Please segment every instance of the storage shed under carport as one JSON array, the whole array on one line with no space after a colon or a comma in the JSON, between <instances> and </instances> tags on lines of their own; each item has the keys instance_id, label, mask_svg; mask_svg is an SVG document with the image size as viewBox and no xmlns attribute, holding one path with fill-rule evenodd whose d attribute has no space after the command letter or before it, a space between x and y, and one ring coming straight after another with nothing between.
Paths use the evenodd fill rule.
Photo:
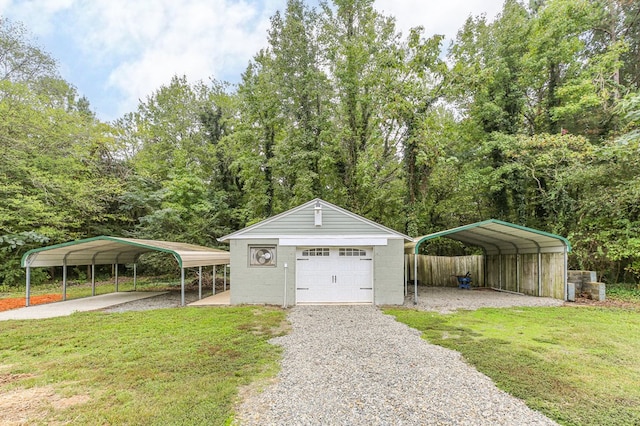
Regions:
<instances>
[{"instance_id":1,"label":"storage shed under carport","mask_svg":"<svg viewBox=\"0 0 640 426\"><path fill-rule=\"evenodd\" d=\"M418 259L421 244L433 239L443 237L459 241L464 244L481 248L485 254L482 259L484 275L483 280L485 287L544 297L549 297L567 300L567 256L571 249L571 245L567 239L558 235L494 219L459 227L416 238L413 243L405 244L405 253L413 257L411 269L412 273L408 278L413 280L415 301L417 302L418 268Z\"/></svg>"}]
</instances>

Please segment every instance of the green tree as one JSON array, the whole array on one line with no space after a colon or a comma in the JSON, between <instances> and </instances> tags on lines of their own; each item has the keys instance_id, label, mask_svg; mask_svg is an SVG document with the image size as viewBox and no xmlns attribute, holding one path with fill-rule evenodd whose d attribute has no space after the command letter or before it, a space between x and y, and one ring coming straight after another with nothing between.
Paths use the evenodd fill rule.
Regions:
<instances>
[{"instance_id":1,"label":"green tree","mask_svg":"<svg viewBox=\"0 0 640 426\"><path fill-rule=\"evenodd\" d=\"M315 197L325 195L324 190L330 182L331 171L324 167L332 161L327 154L327 147L330 143L331 125L329 118L330 109L329 98L330 88L326 74L320 69L322 62L317 36L318 16L314 10L309 10L301 0L289 0L283 18L278 12L272 19L269 34L270 53L272 58L273 76L279 88L277 94L281 108L280 114L283 118L282 138L276 142L273 166L279 181L277 199L281 204L277 210L292 207Z\"/></svg>"},{"instance_id":2,"label":"green tree","mask_svg":"<svg viewBox=\"0 0 640 426\"><path fill-rule=\"evenodd\" d=\"M583 0L551 0L533 3L529 10L515 0L508 0L495 22L488 24L483 17L468 20L450 51L456 85L453 91L454 98L480 130L479 137L495 132L510 134L525 133L529 134L569 132L586 136L596 141L617 129L614 108L624 90L620 83L620 72L628 46L620 28L622 16L611 11L612 2Z\"/></svg>"},{"instance_id":3,"label":"green tree","mask_svg":"<svg viewBox=\"0 0 640 426\"><path fill-rule=\"evenodd\" d=\"M190 85L185 78L174 77L168 85L160 88L138 107L138 111L119 121L119 137L121 149L136 174L128 180L126 191L121 198L120 210L126 213L130 222L135 228L135 235L143 237L184 241L207 245L217 245L214 236L230 232L237 223L234 219L234 179L231 175L227 149L223 142L229 131L227 122L231 113L223 85L215 82L212 88L201 83Z\"/></svg>"},{"instance_id":4,"label":"green tree","mask_svg":"<svg viewBox=\"0 0 640 426\"><path fill-rule=\"evenodd\" d=\"M232 136L234 153L232 167L239 177L243 188L244 220L249 223L271 216L274 212L274 203L276 180L273 171L276 141L281 137L283 121L280 111L281 106L277 94L278 90L277 79L273 72L272 59L269 53L264 50L256 55L243 74L238 90L240 119L236 130Z\"/></svg>"},{"instance_id":5,"label":"green tree","mask_svg":"<svg viewBox=\"0 0 640 426\"><path fill-rule=\"evenodd\" d=\"M33 42L28 31L22 24L13 22L0 16L0 80L14 82L19 82L34 85L43 78L59 78L56 60L44 51Z\"/></svg>"},{"instance_id":6,"label":"green tree","mask_svg":"<svg viewBox=\"0 0 640 426\"><path fill-rule=\"evenodd\" d=\"M516 134L524 131L524 124L527 87L525 79L526 71L524 58L528 51L532 23L529 13L520 3L514 0L507 0L502 11L493 23L488 24L485 16L474 18L468 18L464 26L459 32L455 43L450 47L449 58L454 63L452 71L454 84L450 91L458 106L467 112L474 125L486 134L497 132L508 134Z\"/></svg>"},{"instance_id":7,"label":"green tree","mask_svg":"<svg viewBox=\"0 0 640 426\"><path fill-rule=\"evenodd\" d=\"M119 227L121 220L116 204L121 190L122 170L118 161L111 155L112 149L111 128L74 108L78 99L72 86L63 87L66 101L61 105L56 98L37 93L26 84L2 80L0 84L0 145L3 154L0 159L0 238L6 243L0 263L4 269L0 274L6 283L14 283L19 274L19 256L22 251L44 241L61 242L69 239L111 232ZM61 87L62 81L58 80L56 84Z\"/></svg>"},{"instance_id":8,"label":"green tree","mask_svg":"<svg viewBox=\"0 0 640 426\"><path fill-rule=\"evenodd\" d=\"M333 6L322 2L321 43L335 100L333 112L335 131L332 149L335 153L337 174L343 185L341 190L334 192L334 199L358 213L401 229L404 225L401 212L403 199L402 180L402 166L398 156L399 140L391 131L391 111L387 109L387 103L394 95L394 78L398 76L395 67L400 59L400 35L395 31L394 19L380 15L373 7L373 0L341 0L333 2Z\"/></svg>"}]
</instances>

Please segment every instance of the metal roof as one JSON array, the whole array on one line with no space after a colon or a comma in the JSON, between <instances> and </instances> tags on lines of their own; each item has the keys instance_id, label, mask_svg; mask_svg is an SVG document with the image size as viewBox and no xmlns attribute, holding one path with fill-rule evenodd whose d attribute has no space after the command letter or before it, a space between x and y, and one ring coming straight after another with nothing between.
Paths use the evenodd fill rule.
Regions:
<instances>
[{"instance_id":1,"label":"metal roof","mask_svg":"<svg viewBox=\"0 0 640 426\"><path fill-rule=\"evenodd\" d=\"M42 267L70 265L115 264L136 263L141 255L150 252L162 252L172 254L177 261L180 268L228 264L230 257L229 252L221 250L185 243L103 236L99 236L50 246L31 250L25 253L22 259L22 267Z\"/></svg>"},{"instance_id":2,"label":"metal roof","mask_svg":"<svg viewBox=\"0 0 640 426\"><path fill-rule=\"evenodd\" d=\"M571 250L570 242L564 237L538 230L494 219L455 228L420 237L415 238L413 243L405 244L405 253L418 253L420 245L426 241L440 237L444 237L459 241L467 245L477 246L482 248L487 255L504 254L533 253L562 252Z\"/></svg>"}]
</instances>

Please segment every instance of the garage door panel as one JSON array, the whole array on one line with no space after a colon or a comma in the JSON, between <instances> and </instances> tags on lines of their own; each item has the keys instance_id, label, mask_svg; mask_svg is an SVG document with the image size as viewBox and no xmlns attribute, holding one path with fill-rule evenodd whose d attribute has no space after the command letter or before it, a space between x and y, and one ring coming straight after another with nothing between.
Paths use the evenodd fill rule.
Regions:
<instances>
[{"instance_id":1,"label":"garage door panel","mask_svg":"<svg viewBox=\"0 0 640 426\"><path fill-rule=\"evenodd\" d=\"M306 248L297 250L296 277L296 298L298 303L371 303L373 299L372 272L372 249L356 248Z\"/></svg>"}]
</instances>

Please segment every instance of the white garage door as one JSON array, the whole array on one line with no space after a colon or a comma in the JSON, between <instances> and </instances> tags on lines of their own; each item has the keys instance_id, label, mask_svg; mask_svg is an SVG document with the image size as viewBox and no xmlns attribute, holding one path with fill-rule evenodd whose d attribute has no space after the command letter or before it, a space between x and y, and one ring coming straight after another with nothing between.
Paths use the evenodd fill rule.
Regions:
<instances>
[{"instance_id":1,"label":"white garage door","mask_svg":"<svg viewBox=\"0 0 640 426\"><path fill-rule=\"evenodd\" d=\"M298 248L296 254L296 303L373 303L373 286L372 273L373 267L372 248L336 247L317 247L313 248Z\"/></svg>"}]
</instances>

